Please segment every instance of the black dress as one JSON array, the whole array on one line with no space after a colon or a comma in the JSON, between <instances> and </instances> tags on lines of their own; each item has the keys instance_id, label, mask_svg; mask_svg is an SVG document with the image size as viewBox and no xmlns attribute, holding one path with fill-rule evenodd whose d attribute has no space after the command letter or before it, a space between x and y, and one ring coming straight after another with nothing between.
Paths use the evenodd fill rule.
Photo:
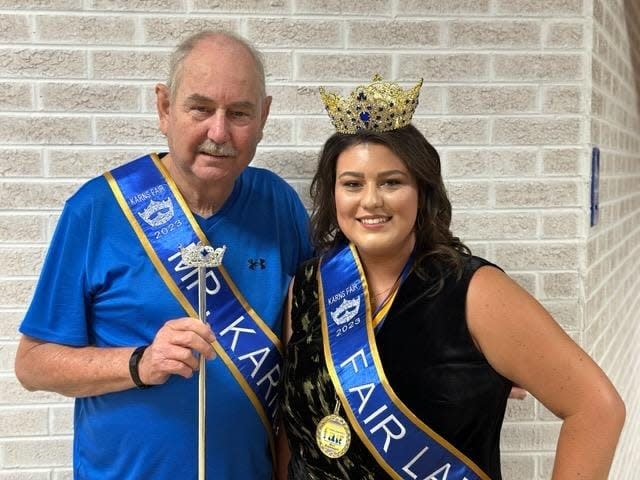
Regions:
<instances>
[{"instance_id":1,"label":"black dress","mask_svg":"<svg viewBox=\"0 0 640 480\"><path fill-rule=\"evenodd\" d=\"M431 299L425 293L430 286L414 272L410 273L402 285L383 325L376 336L376 342L386 377L395 393L414 414L473 461L493 480L501 480L499 438L511 382L496 372L474 345L467 327L465 315L466 295L470 279L477 269L490 263L478 257L467 257L462 278L458 280L452 275L448 276L440 293ZM282 413L291 452L289 479L302 480L330 480L334 479L375 480L390 478L352 430L352 443L347 453L341 458L331 459L321 453L315 442L315 427L324 416L333 412L336 403L335 392L326 367L322 344L316 276L319 261L315 259L302 265L296 276L293 293L292 318L292 336L288 343L283 378ZM341 417L347 417L341 407Z\"/></svg>"}]
</instances>

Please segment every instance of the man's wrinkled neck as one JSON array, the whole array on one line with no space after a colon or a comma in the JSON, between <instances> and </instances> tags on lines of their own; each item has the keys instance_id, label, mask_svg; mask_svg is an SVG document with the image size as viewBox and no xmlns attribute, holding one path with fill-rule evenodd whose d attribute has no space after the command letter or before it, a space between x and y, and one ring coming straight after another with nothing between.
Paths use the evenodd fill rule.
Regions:
<instances>
[{"instance_id":1,"label":"man's wrinkled neck","mask_svg":"<svg viewBox=\"0 0 640 480\"><path fill-rule=\"evenodd\" d=\"M235 181L235 178L226 180L208 181L199 178L192 174L188 174L183 170L179 168L173 160L170 152L161 159L167 171L179 190L191 212L201 217L206 218L210 217L216 213L221 208L232 193Z\"/></svg>"}]
</instances>

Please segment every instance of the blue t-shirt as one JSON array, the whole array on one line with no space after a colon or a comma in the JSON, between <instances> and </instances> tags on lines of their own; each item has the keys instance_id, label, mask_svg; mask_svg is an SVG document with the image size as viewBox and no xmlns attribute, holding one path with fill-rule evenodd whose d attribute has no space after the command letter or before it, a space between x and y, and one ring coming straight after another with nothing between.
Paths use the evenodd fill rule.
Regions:
<instances>
[{"instance_id":1,"label":"blue t-shirt","mask_svg":"<svg viewBox=\"0 0 640 480\"><path fill-rule=\"evenodd\" d=\"M20 329L23 334L45 341L74 346L118 347L143 345L151 342L159 328L168 320L186 315L155 269L117 203L104 176L90 181L67 201L59 221L31 304ZM160 479L197 478L197 423L198 384L196 374L190 380L174 375L164 384L143 390L134 388L109 394L76 399L74 417L74 479ZM236 181L233 191L222 208L208 219L195 217L213 246L226 245L225 268L250 305L276 334L280 336L283 305L289 282L299 263L311 255L308 232L308 217L295 191L279 177L263 169L248 167ZM272 469L266 431L254 407L222 361L217 358L207 363L207 479L271 479Z\"/></svg>"}]
</instances>

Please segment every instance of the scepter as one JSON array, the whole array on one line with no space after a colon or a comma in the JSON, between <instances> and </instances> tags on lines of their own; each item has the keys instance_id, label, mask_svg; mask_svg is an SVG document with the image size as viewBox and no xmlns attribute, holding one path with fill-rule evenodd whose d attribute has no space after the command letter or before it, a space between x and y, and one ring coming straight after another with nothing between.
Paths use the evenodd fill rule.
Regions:
<instances>
[{"instance_id":1,"label":"scepter","mask_svg":"<svg viewBox=\"0 0 640 480\"><path fill-rule=\"evenodd\" d=\"M226 250L226 245L216 249L208 245L205 245L199 242L180 249L183 264L190 266L197 267L198 277L198 314L199 318L203 323L207 323L206 278L206 269L212 267L217 267L221 265L224 254ZM202 353L199 357L198 408L198 480L205 480L205 426L206 404L206 358Z\"/></svg>"}]
</instances>

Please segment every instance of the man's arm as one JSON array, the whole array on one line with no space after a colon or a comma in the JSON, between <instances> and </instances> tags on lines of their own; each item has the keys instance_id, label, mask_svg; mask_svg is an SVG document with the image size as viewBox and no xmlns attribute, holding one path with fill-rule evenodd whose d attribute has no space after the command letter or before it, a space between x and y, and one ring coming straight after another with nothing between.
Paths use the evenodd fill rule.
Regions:
<instances>
[{"instance_id":1,"label":"man's arm","mask_svg":"<svg viewBox=\"0 0 640 480\"><path fill-rule=\"evenodd\" d=\"M69 397L79 397L92 396L124 390L135 387L129 372L129 360L135 347L117 347L109 348L89 346L83 347L74 347L43 341L24 335L20 341L16 355L15 370L17 378L24 387L30 391L41 390L56 392ZM198 361L194 351L213 359L214 351L211 344L215 338L209 326L193 318L183 318L169 321L159 330L153 342L145 351L139 363L139 373L141 381L148 385L163 384L171 374L176 374L189 379L198 368Z\"/></svg>"},{"instance_id":2,"label":"man's arm","mask_svg":"<svg viewBox=\"0 0 640 480\"><path fill-rule=\"evenodd\" d=\"M40 390L53 391L69 397L80 397L98 395L131 388L135 385L129 374L128 360L135 348L73 347L41 341L24 335L20 341L16 355L15 370L17 378L26 389L31 391Z\"/></svg>"}]
</instances>

